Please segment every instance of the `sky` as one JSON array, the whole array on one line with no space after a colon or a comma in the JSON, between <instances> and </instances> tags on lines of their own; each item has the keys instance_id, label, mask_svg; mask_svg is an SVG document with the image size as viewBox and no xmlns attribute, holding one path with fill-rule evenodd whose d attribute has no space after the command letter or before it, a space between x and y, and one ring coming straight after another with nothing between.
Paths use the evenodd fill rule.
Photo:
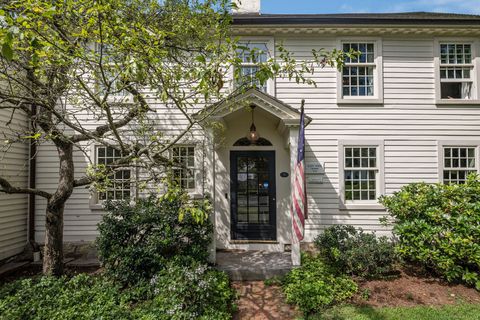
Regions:
<instances>
[{"instance_id":1,"label":"sky","mask_svg":"<svg viewBox=\"0 0 480 320\"><path fill-rule=\"evenodd\" d=\"M365 13L390 12L407 12L418 11L441 12L455 13L480 14L480 0L261 0L261 12L266 13Z\"/></svg>"}]
</instances>

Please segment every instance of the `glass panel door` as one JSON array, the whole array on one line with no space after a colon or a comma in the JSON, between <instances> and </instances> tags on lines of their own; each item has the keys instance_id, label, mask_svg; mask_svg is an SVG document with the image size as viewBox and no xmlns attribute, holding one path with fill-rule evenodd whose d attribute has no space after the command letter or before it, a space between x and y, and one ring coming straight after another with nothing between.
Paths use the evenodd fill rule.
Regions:
<instances>
[{"instance_id":1,"label":"glass panel door","mask_svg":"<svg viewBox=\"0 0 480 320\"><path fill-rule=\"evenodd\" d=\"M231 151L231 187L232 239L265 240L272 240L276 238L275 221L275 156L274 151Z\"/></svg>"}]
</instances>

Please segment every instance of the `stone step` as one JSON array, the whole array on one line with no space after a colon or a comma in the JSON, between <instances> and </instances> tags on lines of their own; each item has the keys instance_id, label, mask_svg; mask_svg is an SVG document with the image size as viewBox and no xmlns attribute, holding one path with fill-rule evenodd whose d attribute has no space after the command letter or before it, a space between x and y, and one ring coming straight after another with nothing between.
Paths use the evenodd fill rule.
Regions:
<instances>
[{"instance_id":1,"label":"stone step","mask_svg":"<svg viewBox=\"0 0 480 320\"><path fill-rule=\"evenodd\" d=\"M216 257L216 265L217 269L226 272L233 281L252 281L265 280L277 276L282 276L289 272L292 268L291 256L290 253L280 252L248 251L244 251L240 252L236 251L218 251Z\"/></svg>"}]
</instances>

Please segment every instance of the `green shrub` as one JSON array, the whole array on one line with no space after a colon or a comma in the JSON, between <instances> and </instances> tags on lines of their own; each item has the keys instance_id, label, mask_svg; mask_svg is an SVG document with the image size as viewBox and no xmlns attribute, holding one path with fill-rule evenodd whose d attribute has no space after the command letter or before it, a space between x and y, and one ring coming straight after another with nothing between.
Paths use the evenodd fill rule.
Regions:
<instances>
[{"instance_id":1,"label":"green shrub","mask_svg":"<svg viewBox=\"0 0 480 320\"><path fill-rule=\"evenodd\" d=\"M234 302L236 297L235 290L231 288L229 280L225 273L210 268L205 264L192 260L189 265L184 265L185 260L179 261L174 260L169 262L165 268L152 278L151 282L154 298L150 301L138 306L134 313L134 319L156 319L160 320L175 319L213 319L211 320L231 319L231 314L234 307Z\"/></svg>"},{"instance_id":2,"label":"green shrub","mask_svg":"<svg viewBox=\"0 0 480 320\"><path fill-rule=\"evenodd\" d=\"M191 201L185 193L177 188L172 188L165 195L158 199L152 196L146 199L138 199L134 204L124 201L107 202L106 207L107 212L99 226L100 235L97 240L100 261L105 268L106 274L126 285L138 283L143 280L148 280L165 266L166 261L176 256L191 257L199 261L206 262L208 255L208 247L212 238L212 225L208 218L210 211L209 201Z\"/></svg>"},{"instance_id":3,"label":"green shrub","mask_svg":"<svg viewBox=\"0 0 480 320\"><path fill-rule=\"evenodd\" d=\"M229 280L225 273L211 269L206 265L191 259L187 266L185 260L172 259L150 282L143 281L133 286L123 289L106 277L81 274L71 278L40 277L31 279L20 280L7 284L0 288L0 320L62 320L66 319L91 320L97 319L108 320L126 320L141 319L148 320L203 319L216 320L231 319L231 314L234 309L235 291L230 286Z\"/></svg>"},{"instance_id":4,"label":"green shrub","mask_svg":"<svg viewBox=\"0 0 480 320\"><path fill-rule=\"evenodd\" d=\"M387 209L395 220L393 231L399 240L397 249L400 254L408 259L421 263L449 281L462 281L475 286L480 291L480 181L478 176L471 175L465 184L453 184L449 185L417 183L406 186L399 191L390 196L381 197L380 201Z\"/></svg>"},{"instance_id":5,"label":"green shrub","mask_svg":"<svg viewBox=\"0 0 480 320\"><path fill-rule=\"evenodd\" d=\"M356 230L353 226L341 225L336 225L328 228L315 239L315 244L327 263L335 269L350 275L354 275L366 278L380 278L392 273L395 269L396 257L394 245L387 237L376 237L376 235L371 233L366 233L361 229Z\"/></svg>"},{"instance_id":6,"label":"green shrub","mask_svg":"<svg viewBox=\"0 0 480 320\"><path fill-rule=\"evenodd\" d=\"M305 315L320 311L327 307L352 297L358 288L355 282L346 276L337 276L320 258L310 257L306 255L302 257L302 263L301 267L294 269L285 277L283 287L287 302L298 306Z\"/></svg>"},{"instance_id":7,"label":"green shrub","mask_svg":"<svg viewBox=\"0 0 480 320\"><path fill-rule=\"evenodd\" d=\"M0 319L4 320L43 319L61 320L68 319L131 319L128 303L123 302L120 288L102 277L95 277L81 274L69 279L65 277L58 278L46 277L20 280L4 285L0 290Z\"/></svg>"}]
</instances>

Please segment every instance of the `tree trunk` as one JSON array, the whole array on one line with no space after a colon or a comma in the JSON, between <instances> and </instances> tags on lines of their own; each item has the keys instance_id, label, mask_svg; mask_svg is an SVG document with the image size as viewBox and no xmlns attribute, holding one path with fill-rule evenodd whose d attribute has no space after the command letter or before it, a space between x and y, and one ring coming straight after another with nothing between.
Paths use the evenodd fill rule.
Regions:
<instances>
[{"instance_id":1,"label":"tree trunk","mask_svg":"<svg viewBox=\"0 0 480 320\"><path fill-rule=\"evenodd\" d=\"M59 276L63 274L63 215L66 202L73 192L74 178L73 146L71 143L60 141L55 141L60 162L59 165L59 181L57 190L48 201L46 212L46 225L45 242L43 262L43 274L50 275Z\"/></svg>"},{"instance_id":2,"label":"tree trunk","mask_svg":"<svg viewBox=\"0 0 480 320\"><path fill-rule=\"evenodd\" d=\"M46 227L45 242L43 262L43 273L46 275L50 275L59 276L63 274L63 219L64 203L59 206L52 206L47 203L46 216Z\"/></svg>"}]
</instances>

